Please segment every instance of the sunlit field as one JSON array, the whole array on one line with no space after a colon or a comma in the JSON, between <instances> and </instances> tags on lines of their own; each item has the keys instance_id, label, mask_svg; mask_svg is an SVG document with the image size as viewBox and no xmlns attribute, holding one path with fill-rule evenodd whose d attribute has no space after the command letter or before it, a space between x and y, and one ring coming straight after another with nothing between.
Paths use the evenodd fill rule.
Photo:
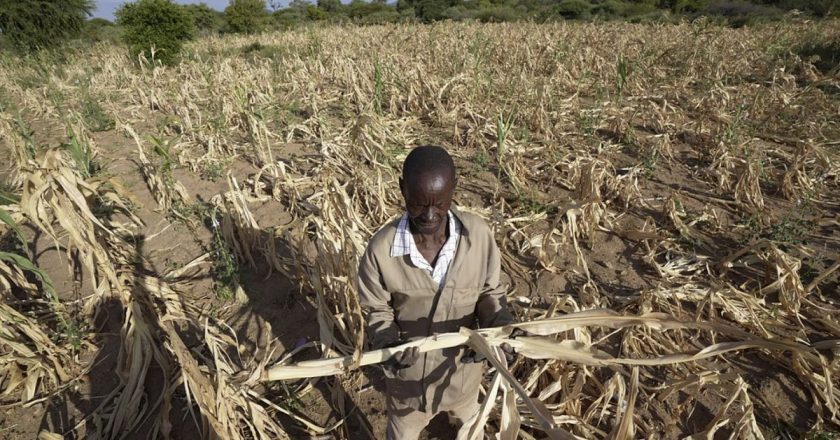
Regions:
<instances>
[{"instance_id":1,"label":"sunlit field","mask_svg":"<svg viewBox=\"0 0 840 440\"><path fill-rule=\"evenodd\" d=\"M0 438L310 438L383 438L385 416L380 374L374 366L358 367L364 347L364 325L354 281L359 256L376 229L402 212L397 180L402 162L412 145L441 144L457 158L459 207L485 217L495 230L512 309L521 321L544 322L541 338L525 340L515 363L490 369L484 382L488 434L527 439L558 438L831 438L840 428L840 161L840 73L827 54L840 35L838 21L793 21L731 30L702 20L676 25L609 23L464 23L310 28L246 37L209 37L189 43L179 65L155 67L154 61L130 58L125 47L102 44L69 52L65 58L0 56L0 299ZM320 378L284 368L300 361L350 355L350 360ZM505 336L484 334L479 339L496 346Z\"/></svg>"}]
</instances>

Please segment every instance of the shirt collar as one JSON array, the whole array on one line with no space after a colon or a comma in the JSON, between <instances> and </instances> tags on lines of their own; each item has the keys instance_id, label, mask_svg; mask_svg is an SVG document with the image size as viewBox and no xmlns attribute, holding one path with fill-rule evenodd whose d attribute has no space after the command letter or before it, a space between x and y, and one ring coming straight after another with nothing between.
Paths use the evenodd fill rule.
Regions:
<instances>
[{"instance_id":1,"label":"shirt collar","mask_svg":"<svg viewBox=\"0 0 840 440\"><path fill-rule=\"evenodd\" d=\"M407 255L411 255L412 248L416 250L416 245L410 230L407 213L403 213L397 228L390 254L391 257L401 257ZM463 224L458 218L453 208L448 213L448 218L450 235L441 249L441 253L454 253L457 248L457 242L463 230Z\"/></svg>"}]
</instances>

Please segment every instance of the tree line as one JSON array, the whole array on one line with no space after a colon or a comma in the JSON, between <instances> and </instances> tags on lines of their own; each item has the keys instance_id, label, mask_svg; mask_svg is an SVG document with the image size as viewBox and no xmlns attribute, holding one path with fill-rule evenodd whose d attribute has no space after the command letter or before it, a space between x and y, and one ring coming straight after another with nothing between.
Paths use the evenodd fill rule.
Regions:
<instances>
[{"instance_id":1,"label":"tree line","mask_svg":"<svg viewBox=\"0 0 840 440\"><path fill-rule=\"evenodd\" d=\"M147 50L153 45L157 50L157 58L163 62L173 61L183 42L202 34L225 33L255 33L313 23L341 23L378 24L404 21L427 22L442 20L477 20L483 22L573 20L610 20L619 19L640 22L665 22L706 16L725 24L740 26L754 22L778 19L792 12L815 17L840 17L840 1L836 0L395 0L353 0L346 4L339 0L293 0L283 8L274 0L231 0L225 11L218 11L203 3L181 5L169 0L138 0L124 4L117 10L115 23L99 18L89 19L94 5L93 0L0 0L0 49L27 52L56 47L78 36L85 41L123 41L129 45L134 56Z\"/></svg>"},{"instance_id":2,"label":"tree line","mask_svg":"<svg viewBox=\"0 0 840 440\"><path fill-rule=\"evenodd\" d=\"M200 31L252 33L274 28L285 28L303 23L320 22L352 22L362 24L378 24L402 21L475 20L490 22L525 20L545 21L556 20L605 20L624 19L634 21L663 21L706 16L737 26L759 21L779 18L794 10L817 17L840 16L840 1L836 0L394 0L353 0L347 3L337 0L293 0L285 7L281 7L273 0L232 0L224 11L217 11L202 3L183 6L194 18L196 26Z\"/></svg>"}]
</instances>

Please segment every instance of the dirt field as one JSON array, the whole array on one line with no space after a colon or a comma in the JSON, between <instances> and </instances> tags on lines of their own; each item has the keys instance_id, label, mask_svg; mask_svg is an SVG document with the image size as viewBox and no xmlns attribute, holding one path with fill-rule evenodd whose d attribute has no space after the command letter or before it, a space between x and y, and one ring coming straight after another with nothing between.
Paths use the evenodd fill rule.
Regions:
<instances>
[{"instance_id":1,"label":"dirt field","mask_svg":"<svg viewBox=\"0 0 840 440\"><path fill-rule=\"evenodd\" d=\"M601 367L562 360L519 359L509 370L554 414L554 423L584 439L614 436L625 416L633 427L624 438L836 438L840 425L840 295L840 75L815 55L821 43L840 39L839 23L789 23L734 30L700 22L671 26L616 24L447 24L313 29L250 37L209 38L192 43L181 66L138 68L121 47L99 46L72 54L66 65L4 59L0 65L0 139L2 143L4 208L20 227L26 245L18 244L13 227L1 227L2 250L29 257L45 276L5 258L0 261L4 327L0 328L0 438L137 438L385 438L382 378L375 366L329 378L282 383L257 380L267 365L355 352L361 327L352 276L368 236L400 211L398 168L411 146L434 142L456 155L460 183L455 203L488 219L496 231L512 305L522 321L602 308L633 316L660 311L686 322L725 324L736 330L583 327L557 336L616 359L661 358L745 340L792 344L793 349L761 344L696 361L639 367L637 386L630 366ZM544 438L533 415L521 402L522 438ZM427 438L453 438L447 420L438 418ZM490 414L489 433L499 430L501 406Z\"/></svg>"}]
</instances>

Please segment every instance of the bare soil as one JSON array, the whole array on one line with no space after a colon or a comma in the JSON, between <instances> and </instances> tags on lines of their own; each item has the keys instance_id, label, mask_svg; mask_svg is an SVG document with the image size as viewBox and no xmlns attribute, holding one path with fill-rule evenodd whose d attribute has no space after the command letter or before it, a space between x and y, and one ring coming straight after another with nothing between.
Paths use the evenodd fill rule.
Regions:
<instances>
[{"instance_id":1,"label":"bare soil","mask_svg":"<svg viewBox=\"0 0 840 440\"><path fill-rule=\"evenodd\" d=\"M215 294L208 266L201 267L204 276L174 286L184 302L225 319L236 332L243 352L256 353L271 340L278 339L284 351L320 338L311 298L289 279L264 267L244 267L242 277L243 295L221 303ZM103 316L77 358L87 368L69 388L41 403L27 408L13 407L0 410L0 439L35 439L42 430L69 434L120 384L115 372L121 317L115 314ZM188 225L161 212L138 170L134 143L112 131L96 134L95 141L103 154L98 158L107 172L119 176L138 200L137 215L144 221L142 252L146 271L161 273L183 266L205 252L213 236L205 225ZM714 210L731 233L712 237L720 257L738 248L740 241L736 229L742 220L730 205L731 197L716 193L715 187L697 176L697 163L701 160L689 138L675 145L673 161L664 159L643 183L642 194L650 206L631 206L618 223L628 229L639 228L648 218L663 225L663 204L673 193L678 193L687 211ZM293 408L320 426L336 425L341 413L349 415L340 428L351 439L384 438L385 416L381 374L373 367L345 378L323 380L293 403ZM777 438L781 431L800 436L815 420L812 398L790 372L766 370L760 354L750 353L708 363L709 369L743 373L760 398L756 402L767 438ZM598 232L592 244L584 244L583 253L595 281L616 304L658 284L657 276L644 261L644 251L637 242L614 232ZM565 294L579 299L584 278L576 271L575 252L570 246L559 257L557 274L543 270L523 255L517 262L523 271L506 274L516 296L525 296L540 304ZM643 402L638 411L654 414L662 438L673 439L702 430L718 410L720 396L697 396L697 403L673 413L683 399L678 395L667 401ZM63 301L74 301L91 288L89 281L68 272L67 256L42 237L32 236L31 245L40 267L50 274ZM457 199L463 205L482 206L487 202L485 187L496 184L494 173L477 166L466 151L458 161L462 185ZM208 180L182 167L173 174L195 201L206 201L228 188L224 178ZM812 261L817 272L830 265L840 250L840 228L828 226L816 230L810 244L822 257ZM251 207L259 223L267 227L284 224L290 217L279 203L270 202ZM770 188L767 194L767 217L784 218L794 207ZM176 438L191 439L198 433L188 414L175 408ZM425 438L452 439L452 426L441 416L431 425ZM318 157L315 146L292 145L276 147L276 155L281 158L304 154ZM226 171L241 181L258 170L251 163L237 158ZM825 279L822 288L825 303L838 307L837 275ZM633 165L645 159L632 152L616 152L607 157L617 167ZM311 438L292 418L283 419L291 438ZM562 198L570 196L560 188L543 188L546 197ZM837 212L826 208L823 219L837 219ZM52 130L34 123L35 132L48 133ZM266 393L283 393L280 387L271 387ZM298 357L318 356L311 349ZM146 438L141 427L134 438Z\"/></svg>"}]
</instances>

